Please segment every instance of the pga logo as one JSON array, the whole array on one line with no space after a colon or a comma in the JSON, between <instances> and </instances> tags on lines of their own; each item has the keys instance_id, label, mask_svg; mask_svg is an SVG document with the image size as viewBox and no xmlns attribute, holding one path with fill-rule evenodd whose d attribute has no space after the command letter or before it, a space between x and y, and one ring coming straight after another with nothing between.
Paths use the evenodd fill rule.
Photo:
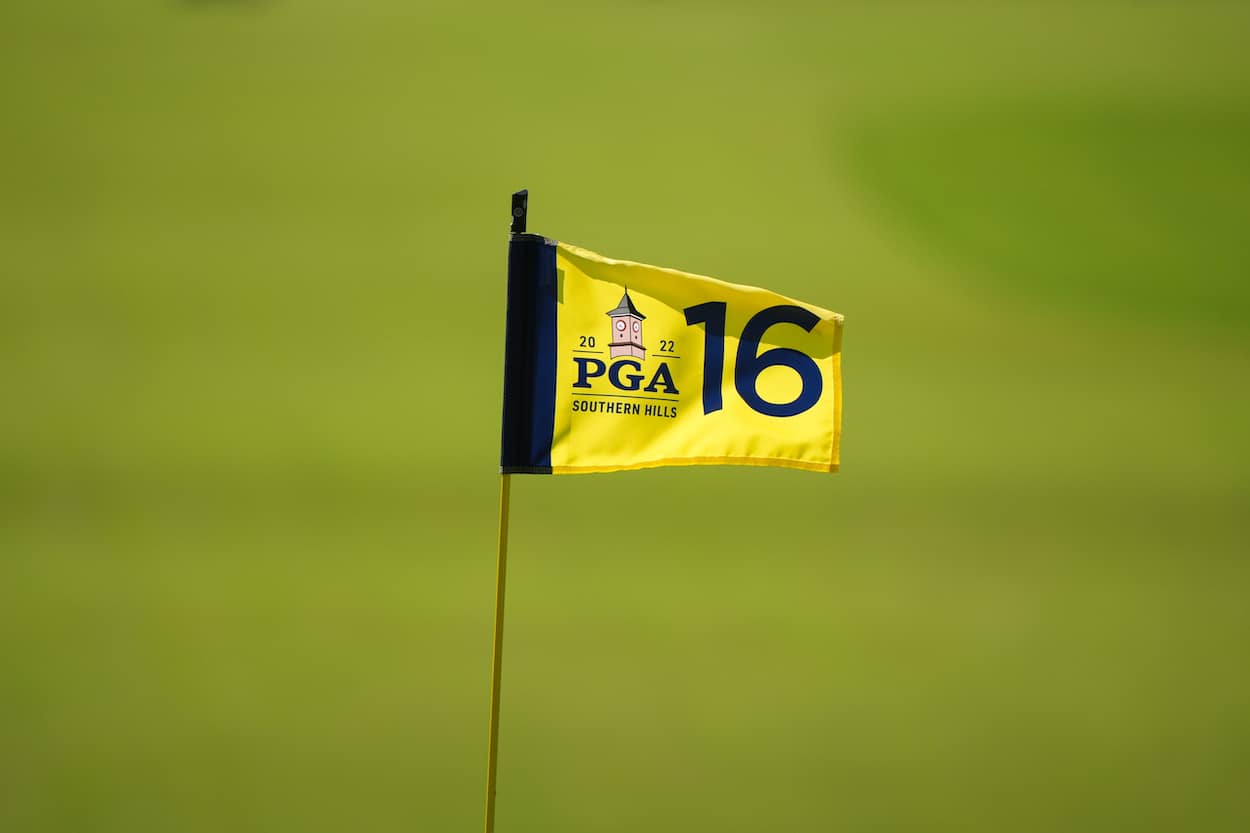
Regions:
<instances>
[{"instance_id":1,"label":"pga logo","mask_svg":"<svg viewBox=\"0 0 1250 833\"><path fill-rule=\"evenodd\" d=\"M678 395L679 391L675 385L667 363L662 362L651 376L647 385L643 387L641 382L649 377L642 372L642 365L637 361L630 358L619 359L610 365L599 359L579 356L574 358L577 368L577 381L573 384L574 388L588 389L592 387L590 380L606 376L609 383L618 390L627 392L638 391L665 393L671 395Z\"/></svg>"},{"instance_id":2,"label":"pga logo","mask_svg":"<svg viewBox=\"0 0 1250 833\"><path fill-rule=\"evenodd\" d=\"M588 389L592 387L590 380L606 376L609 383L618 390L628 392L639 391L664 393L674 395L679 394L667 364L662 361L644 388L641 383L648 377L642 371L640 360L645 359L646 351L642 337L642 323L647 317L637 309L626 288L622 298L616 307L606 313L611 323L610 359L614 360L610 366L601 360L588 357L574 357L578 376L573 388Z\"/></svg>"}]
</instances>

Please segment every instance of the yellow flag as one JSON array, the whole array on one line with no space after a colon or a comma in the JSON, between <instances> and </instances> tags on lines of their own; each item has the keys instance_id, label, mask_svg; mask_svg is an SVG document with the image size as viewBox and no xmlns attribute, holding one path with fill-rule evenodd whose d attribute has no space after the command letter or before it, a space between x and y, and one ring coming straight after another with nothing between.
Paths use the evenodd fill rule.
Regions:
<instances>
[{"instance_id":1,"label":"yellow flag","mask_svg":"<svg viewBox=\"0 0 1250 833\"><path fill-rule=\"evenodd\" d=\"M572 473L616 471L670 465L723 464L782 466L829 473L838 469L841 426L841 347L843 319L839 314L765 290L660 267L607 258L584 249L531 234L514 234L510 243L502 468L503 473Z\"/></svg>"}]
</instances>

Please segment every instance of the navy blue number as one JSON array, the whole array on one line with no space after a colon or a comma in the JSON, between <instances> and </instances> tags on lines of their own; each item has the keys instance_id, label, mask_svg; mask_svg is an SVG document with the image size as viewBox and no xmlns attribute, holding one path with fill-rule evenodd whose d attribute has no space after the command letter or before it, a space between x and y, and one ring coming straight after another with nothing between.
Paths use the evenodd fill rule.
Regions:
<instances>
[{"instance_id":1,"label":"navy blue number","mask_svg":"<svg viewBox=\"0 0 1250 833\"><path fill-rule=\"evenodd\" d=\"M816 405L823 391L823 382L819 367L810 356L790 348L774 348L756 356L759 344L768 329L777 324L794 324L809 332L820 321L817 315L803 308L792 305L782 305L764 309L749 320L743 331L738 348L735 366L735 387L740 397L754 410L765 415L779 417L791 417L802 413ZM802 382L801 392L789 403L771 403L759 396L756 386L758 378L763 371L774 366L788 367L798 374Z\"/></svg>"},{"instance_id":2,"label":"navy blue number","mask_svg":"<svg viewBox=\"0 0 1250 833\"><path fill-rule=\"evenodd\" d=\"M721 384L724 362L724 341L727 303L723 302L708 302L684 309L687 325L705 324L705 341L703 386L702 390L703 410L705 415L723 409Z\"/></svg>"},{"instance_id":3,"label":"navy blue number","mask_svg":"<svg viewBox=\"0 0 1250 833\"><path fill-rule=\"evenodd\" d=\"M794 305L780 305L763 309L748 321L741 335L736 356L734 382L737 393L750 408L767 416L788 417L803 413L816 405L823 393L823 382L819 367L810 356L790 348L774 348L757 356L757 350L768 329L779 324L794 324L809 333L820 320L814 313ZM705 345L703 391L703 410L707 414L723 409L722 380L724 364L724 342L727 306L725 302L709 302L684 309L688 325L705 324ZM802 383L801 391L794 400L786 403L770 403L758 395L757 378L767 369L775 366L789 367L798 374Z\"/></svg>"}]
</instances>

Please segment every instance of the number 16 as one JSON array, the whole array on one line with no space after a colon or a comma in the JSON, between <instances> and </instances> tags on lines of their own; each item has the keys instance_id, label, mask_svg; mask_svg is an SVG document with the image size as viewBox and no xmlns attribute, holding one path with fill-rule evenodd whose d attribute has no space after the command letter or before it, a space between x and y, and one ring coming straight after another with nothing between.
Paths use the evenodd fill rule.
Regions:
<instances>
[{"instance_id":1,"label":"number 16","mask_svg":"<svg viewBox=\"0 0 1250 833\"><path fill-rule=\"evenodd\" d=\"M741 334L735 361L734 383L737 393L747 405L757 412L768 416L787 417L798 415L812 408L819 400L823 391L823 380L818 366L813 358L797 350L777 347L757 356L760 342L768 329L777 324L794 324L809 333L820 320L814 313L796 305L778 305L761 310L748 321ZM684 309L687 325L705 324L704 378L702 396L704 413L708 414L723 409L722 382L724 367L724 344L727 304L723 302L708 302ZM773 403L763 399L757 391L758 376L772 366L789 367L799 375L802 383L801 391L795 399L786 403Z\"/></svg>"}]
</instances>

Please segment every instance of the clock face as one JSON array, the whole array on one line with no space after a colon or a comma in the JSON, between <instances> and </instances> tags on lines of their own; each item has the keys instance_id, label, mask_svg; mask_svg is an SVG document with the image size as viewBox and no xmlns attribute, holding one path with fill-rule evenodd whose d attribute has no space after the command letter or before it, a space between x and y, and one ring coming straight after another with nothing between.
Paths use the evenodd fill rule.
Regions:
<instances>
[{"instance_id":1,"label":"clock face","mask_svg":"<svg viewBox=\"0 0 1250 833\"><path fill-rule=\"evenodd\" d=\"M636 334L640 332L640 323L636 321L633 324L633 332Z\"/></svg>"},{"instance_id":2,"label":"clock face","mask_svg":"<svg viewBox=\"0 0 1250 833\"><path fill-rule=\"evenodd\" d=\"M626 328L626 321L618 319L616 323L616 329L621 332L624 332Z\"/></svg>"}]
</instances>

